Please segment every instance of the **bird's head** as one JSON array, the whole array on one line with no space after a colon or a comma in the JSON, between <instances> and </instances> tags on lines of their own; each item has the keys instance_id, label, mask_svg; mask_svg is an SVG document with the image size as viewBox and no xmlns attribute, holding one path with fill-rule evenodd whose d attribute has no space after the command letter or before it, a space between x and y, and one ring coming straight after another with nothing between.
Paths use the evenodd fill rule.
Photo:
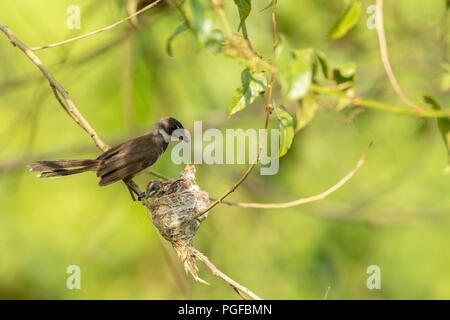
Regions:
<instances>
[{"instance_id":1,"label":"bird's head","mask_svg":"<svg viewBox=\"0 0 450 320\"><path fill-rule=\"evenodd\" d=\"M166 142L169 142L171 137L188 142L189 142L189 138L182 124L177 120L173 118L169 117L164 117L160 118L157 124L157 128L160 133L163 137Z\"/></svg>"}]
</instances>

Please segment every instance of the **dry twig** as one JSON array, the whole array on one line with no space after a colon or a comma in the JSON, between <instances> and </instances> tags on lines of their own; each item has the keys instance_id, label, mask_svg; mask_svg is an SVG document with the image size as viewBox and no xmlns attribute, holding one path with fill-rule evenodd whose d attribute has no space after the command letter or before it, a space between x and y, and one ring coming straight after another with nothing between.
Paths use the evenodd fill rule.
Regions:
<instances>
[{"instance_id":1,"label":"dry twig","mask_svg":"<svg viewBox=\"0 0 450 320\"><path fill-rule=\"evenodd\" d=\"M378 10L377 32L379 41L380 51L381 56L384 68L391 84L393 88L402 101L406 104L412 107L416 106L406 97L397 81L389 61L389 59L387 51L387 47L384 29L383 14L383 0L377 0L376 3Z\"/></svg>"},{"instance_id":2,"label":"dry twig","mask_svg":"<svg viewBox=\"0 0 450 320\"><path fill-rule=\"evenodd\" d=\"M235 289L240 291L246 294L250 297L255 300L261 300L263 299L256 295L247 288L239 284L219 270L208 258L200 252L196 250L194 253L195 253L196 257L200 260L211 270L214 275L221 278Z\"/></svg>"},{"instance_id":3,"label":"dry twig","mask_svg":"<svg viewBox=\"0 0 450 320\"><path fill-rule=\"evenodd\" d=\"M0 30L6 34L12 44L20 49L41 71L48 80L53 91L58 101L75 122L81 126L91 137L99 148L105 151L110 147L102 141L94 130L75 106L68 93L60 84L43 64L39 58L23 43L18 39L15 36L4 24L0 23ZM59 93L63 97L67 105L64 104L59 96Z\"/></svg>"},{"instance_id":4,"label":"dry twig","mask_svg":"<svg viewBox=\"0 0 450 320\"><path fill-rule=\"evenodd\" d=\"M88 33L83 35L72 38L59 42L46 45L37 47L30 48L30 50L35 51L58 46L62 45L78 40L95 35L96 34L109 30L121 24L126 21L131 19L142 13L155 6L160 2L163 0L157 0L138 11L130 15L123 19L118 21L115 23L105 27Z\"/></svg>"},{"instance_id":5,"label":"dry twig","mask_svg":"<svg viewBox=\"0 0 450 320\"><path fill-rule=\"evenodd\" d=\"M354 168L337 183L333 186L327 190L317 195L311 197L305 198L301 198L293 201L282 203L273 203L269 204L259 203L232 202L222 202L225 204L247 208L273 209L276 208L286 208L300 205L324 199L326 197L340 188L348 181L349 181L358 170L363 164L368 151L372 144L371 142L362 155Z\"/></svg>"}]
</instances>

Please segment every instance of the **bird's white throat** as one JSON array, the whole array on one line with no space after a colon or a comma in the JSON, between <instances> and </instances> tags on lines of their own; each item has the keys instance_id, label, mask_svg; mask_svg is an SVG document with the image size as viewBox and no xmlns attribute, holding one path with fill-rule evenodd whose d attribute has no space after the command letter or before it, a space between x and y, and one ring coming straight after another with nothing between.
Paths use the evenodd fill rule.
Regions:
<instances>
[{"instance_id":1,"label":"bird's white throat","mask_svg":"<svg viewBox=\"0 0 450 320\"><path fill-rule=\"evenodd\" d=\"M159 129L159 132L162 136L165 142L168 143L170 142L171 136L168 134L167 133L164 129Z\"/></svg>"}]
</instances>

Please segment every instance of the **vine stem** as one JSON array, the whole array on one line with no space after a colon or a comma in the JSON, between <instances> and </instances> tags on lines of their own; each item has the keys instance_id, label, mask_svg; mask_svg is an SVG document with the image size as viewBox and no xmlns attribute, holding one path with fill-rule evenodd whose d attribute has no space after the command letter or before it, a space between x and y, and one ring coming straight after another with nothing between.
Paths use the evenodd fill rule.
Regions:
<instances>
[{"instance_id":1,"label":"vine stem","mask_svg":"<svg viewBox=\"0 0 450 320\"><path fill-rule=\"evenodd\" d=\"M341 91L331 87L322 86L315 84L311 84L310 89L315 92L322 94L341 97L341 98L352 99L353 104L364 107L386 111L396 114L414 116L418 117L439 118L443 118L450 117L450 110L444 110L426 109L421 107L411 108L407 108L389 105L385 103L365 98L359 97L355 97L351 98Z\"/></svg>"},{"instance_id":2,"label":"vine stem","mask_svg":"<svg viewBox=\"0 0 450 320\"><path fill-rule=\"evenodd\" d=\"M387 51L386 37L385 37L383 17L383 0L376 0L376 5L379 11L378 14L377 32L379 41L380 52L382 61L384 67L389 80L394 90L403 102L408 105L412 107L417 107L404 95L403 91L398 83L391 66L390 63Z\"/></svg>"},{"instance_id":3,"label":"vine stem","mask_svg":"<svg viewBox=\"0 0 450 320\"><path fill-rule=\"evenodd\" d=\"M241 285L229 277L218 269L217 268L208 258L208 257L203 254L197 250L195 250L194 253L197 258L201 261L211 270L214 275L222 279L230 285L238 294L241 298L245 298L238 292L242 292L244 293L250 297L255 300L264 300L258 296L251 291L247 288Z\"/></svg>"},{"instance_id":4,"label":"vine stem","mask_svg":"<svg viewBox=\"0 0 450 320\"><path fill-rule=\"evenodd\" d=\"M94 35L114 28L126 21L131 19L135 17L160 3L163 0L157 0L123 19L118 21L115 23L100 29L90 32L86 34L58 42L42 46L29 48L31 49L29 50L35 51L54 47L62 45L85 38L89 37Z\"/></svg>"},{"instance_id":5,"label":"vine stem","mask_svg":"<svg viewBox=\"0 0 450 320\"><path fill-rule=\"evenodd\" d=\"M281 203L256 203L234 202L223 202L224 204L242 207L247 208L272 209L279 208L286 208L300 205L324 199L325 198L339 189L350 180L363 164L367 154L372 145L372 141L365 150L358 161L354 168L348 173L337 183L330 188L323 192L317 195L311 197L305 198L301 198L293 201Z\"/></svg>"},{"instance_id":6,"label":"vine stem","mask_svg":"<svg viewBox=\"0 0 450 320\"><path fill-rule=\"evenodd\" d=\"M54 94L58 101L73 120L89 134L99 148L105 152L110 147L101 140L96 132L79 111L73 102L68 93L54 77L52 74L35 54L33 53L31 49L18 39L15 36L6 25L0 23L0 30L4 32L12 44L20 49L40 70L48 80ZM62 101L59 95L63 97L66 103L66 104Z\"/></svg>"},{"instance_id":7,"label":"vine stem","mask_svg":"<svg viewBox=\"0 0 450 320\"><path fill-rule=\"evenodd\" d=\"M223 5L216 2L218 0L211 0L212 5L216 12L224 27L227 38L231 38L232 36L232 31L225 14L223 9Z\"/></svg>"}]
</instances>

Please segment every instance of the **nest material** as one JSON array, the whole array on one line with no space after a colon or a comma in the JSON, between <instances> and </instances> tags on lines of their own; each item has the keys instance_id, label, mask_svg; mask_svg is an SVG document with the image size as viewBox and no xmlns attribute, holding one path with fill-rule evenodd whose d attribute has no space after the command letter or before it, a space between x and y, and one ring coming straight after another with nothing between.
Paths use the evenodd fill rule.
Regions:
<instances>
[{"instance_id":1,"label":"nest material","mask_svg":"<svg viewBox=\"0 0 450 320\"><path fill-rule=\"evenodd\" d=\"M162 182L158 180L151 181L147 188L147 195L154 199L149 206L152 216L153 223L164 238L170 242L180 258L183 262L185 270L191 274L197 281L205 282L198 277L198 269L196 265L196 250L193 245L193 239L200 226L201 222L207 218L208 212L196 219L193 218L209 206L209 194L201 190L197 184L195 178L195 166L188 166L181 174L180 179L174 181Z\"/></svg>"}]
</instances>

